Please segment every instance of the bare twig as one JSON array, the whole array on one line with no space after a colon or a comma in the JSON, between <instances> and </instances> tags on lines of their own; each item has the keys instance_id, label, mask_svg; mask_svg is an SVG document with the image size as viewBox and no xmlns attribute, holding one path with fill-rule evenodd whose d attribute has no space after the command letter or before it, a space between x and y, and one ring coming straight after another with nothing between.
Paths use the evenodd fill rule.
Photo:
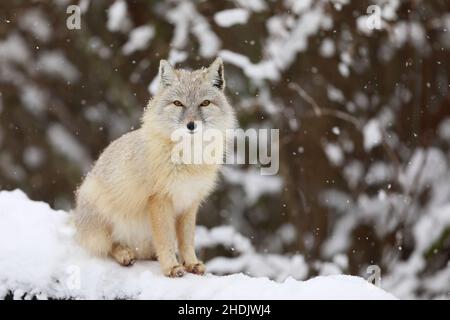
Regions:
<instances>
[{"instance_id":1,"label":"bare twig","mask_svg":"<svg viewBox=\"0 0 450 320\"><path fill-rule=\"evenodd\" d=\"M310 103L313 108L314 112L316 116L321 116L322 114L321 109L312 97L302 88L298 84L290 82L288 86L291 89L297 92L303 99L309 103Z\"/></svg>"},{"instance_id":2,"label":"bare twig","mask_svg":"<svg viewBox=\"0 0 450 320\"><path fill-rule=\"evenodd\" d=\"M412 200L413 198L417 197L419 190L419 183L424 171L428 156L428 153L426 149L425 149L423 150L424 154L423 158L421 160L420 166L415 174L412 182L409 188L405 188L403 195L406 200L407 198L409 202L404 206L402 211L399 217L403 217L406 222L407 209L411 208Z\"/></svg>"},{"instance_id":3,"label":"bare twig","mask_svg":"<svg viewBox=\"0 0 450 320\"><path fill-rule=\"evenodd\" d=\"M301 86L296 83L289 83L288 87L293 90L297 92L301 98L302 98L312 106L315 117L321 117L322 115L334 117L343 120L352 124L359 129L361 128L361 122L355 117L347 113L342 111L325 108L320 107L317 103Z\"/></svg>"},{"instance_id":4,"label":"bare twig","mask_svg":"<svg viewBox=\"0 0 450 320\"><path fill-rule=\"evenodd\" d=\"M354 116L347 113L343 111L320 107L318 103L299 85L295 83L289 83L288 87L293 90L297 92L301 98L302 98L312 106L313 110L313 115L316 117L326 116L330 116L350 123L355 126L358 130L362 130L363 126L363 122ZM397 181L399 180L401 162L392 147L388 144L386 133L384 128L380 128L382 135L382 139L381 144L386 153L391 160L394 164Z\"/></svg>"},{"instance_id":5,"label":"bare twig","mask_svg":"<svg viewBox=\"0 0 450 320\"><path fill-rule=\"evenodd\" d=\"M321 115L318 117L323 116L327 116L336 118L344 121L349 123L353 125L358 129L362 129L362 123L355 117L344 112L339 110L335 110L327 108L321 108ZM309 117L311 114L306 112L305 116ZM317 117L317 115L313 113L313 116Z\"/></svg>"}]
</instances>

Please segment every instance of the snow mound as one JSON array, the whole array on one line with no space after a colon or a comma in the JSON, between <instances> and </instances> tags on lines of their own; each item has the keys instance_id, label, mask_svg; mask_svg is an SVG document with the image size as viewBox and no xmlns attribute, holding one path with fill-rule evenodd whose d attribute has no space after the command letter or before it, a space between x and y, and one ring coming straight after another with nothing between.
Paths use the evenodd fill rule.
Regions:
<instances>
[{"instance_id":1,"label":"snow mound","mask_svg":"<svg viewBox=\"0 0 450 320\"><path fill-rule=\"evenodd\" d=\"M0 192L0 299L12 292L14 298L28 298L35 297L39 299L53 298L106 299L124 298L137 299L395 299L392 295L358 277L348 276L320 276L307 281L299 281L289 278L282 283L278 283L267 278L252 278L242 274L219 276L208 274L202 277L190 274L178 279L172 279L162 276L157 262L139 261L132 267L128 268L120 266L110 259L103 259L91 256L76 244L73 239L74 230L70 223L70 215L63 211L54 211L45 203L32 201L20 190Z\"/></svg>"}]
</instances>

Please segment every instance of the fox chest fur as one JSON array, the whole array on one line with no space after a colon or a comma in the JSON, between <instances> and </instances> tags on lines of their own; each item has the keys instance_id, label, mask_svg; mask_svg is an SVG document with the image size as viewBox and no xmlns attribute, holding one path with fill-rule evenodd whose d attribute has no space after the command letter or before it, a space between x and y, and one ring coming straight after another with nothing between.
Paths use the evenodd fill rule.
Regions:
<instances>
[{"instance_id":1,"label":"fox chest fur","mask_svg":"<svg viewBox=\"0 0 450 320\"><path fill-rule=\"evenodd\" d=\"M150 150L152 162L148 171L147 181L149 188L149 196L151 202L152 197L162 197L171 202L175 214L180 214L187 210L194 204L200 203L213 189L215 185L217 177L218 169L218 165L190 165L174 163L170 158L171 145L159 144L154 150Z\"/></svg>"},{"instance_id":2,"label":"fox chest fur","mask_svg":"<svg viewBox=\"0 0 450 320\"><path fill-rule=\"evenodd\" d=\"M158 174L151 178L153 181L150 193L150 201L153 196L160 197L165 197L172 205L175 214L181 214L195 204L199 204L214 188L217 176L217 167L206 166L190 167L185 165L175 164L167 161L159 170Z\"/></svg>"},{"instance_id":3,"label":"fox chest fur","mask_svg":"<svg viewBox=\"0 0 450 320\"><path fill-rule=\"evenodd\" d=\"M195 203L203 200L210 192L213 188L216 180L216 172L208 172L193 174L182 172L174 172L173 174L175 178L171 184L167 186L169 196L171 199L175 213L179 214L188 209Z\"/></svg>"}]
</instances>

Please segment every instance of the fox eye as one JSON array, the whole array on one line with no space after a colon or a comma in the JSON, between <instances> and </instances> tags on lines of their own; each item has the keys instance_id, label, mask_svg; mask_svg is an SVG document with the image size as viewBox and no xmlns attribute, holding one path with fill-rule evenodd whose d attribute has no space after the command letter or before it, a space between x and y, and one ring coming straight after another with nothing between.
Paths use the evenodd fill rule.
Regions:
<instances>
[{"instance_id":1,"label":"fox eye","mask_svg":"<svg viewBox=\"0 0 450 320\"><path fill-rule=\"evenodd\" d=\"M176 106L182 107L183 105L179 100L175 100L174 102L173 100L173 104Z\"/></svg>"},{"instance_id":2,"label":"fox eye","mask_svg":"<svg viewBox=\"0 0 450 320\"><path fill-rule=\"evenodd\" d=\"M199 105L202 106L207 106L211 103L210 102L209 100L205 100Z\"/></svg>"}]
</instances>

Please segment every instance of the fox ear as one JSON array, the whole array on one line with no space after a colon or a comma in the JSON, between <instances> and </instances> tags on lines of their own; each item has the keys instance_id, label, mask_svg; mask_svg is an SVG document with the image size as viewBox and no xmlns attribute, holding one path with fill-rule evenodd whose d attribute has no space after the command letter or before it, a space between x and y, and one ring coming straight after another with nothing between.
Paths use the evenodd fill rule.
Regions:
<instances>
[{"instance_id":1,"label":"fox ear","mask_svg":"<svg viewBox=\"0 0 450 320\"><path fill-rule=\"evenodd\" d=\"M219 57L214 60L214 62L208 67L207 72L207 76L208 80L213 84L211 85L221 90L223 90L225 86L224 72L224 68L222 59Z\"/></svg>"},{"instance_id":2,"label":"fox ear","mask_svg":"<svg viewBox=\"0 0 450 320\"><path fill-rule=\"evenodd\" d=\"M176 78L175 70L174 69L170 64L169 62L165 60L161 60L160 62L159 69L159 85L161 88L170 86Z\"/></svg>"}]
</instances>

